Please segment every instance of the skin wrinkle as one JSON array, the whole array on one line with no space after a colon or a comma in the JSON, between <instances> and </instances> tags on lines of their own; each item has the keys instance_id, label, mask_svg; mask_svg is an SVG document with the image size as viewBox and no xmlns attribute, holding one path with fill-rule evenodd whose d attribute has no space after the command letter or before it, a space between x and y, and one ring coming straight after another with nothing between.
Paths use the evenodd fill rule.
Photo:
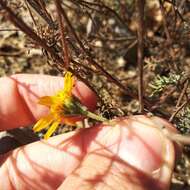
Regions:
<instances>
[{"instance_id":1,"label":"skin wrinkle","mask_svg":"<svg viewBox=\"0 0 190 190\"><path fill-rule=\"evenodd\" d=\"M84 162L82 161L81 164L79 164L79 166L72 172L73 175L77 175L77 170L81 167L84 169L84 167L82 166L82 162ZM94 151L88 151L88 156L90 156L91 154L96 154L99 149L100 148L96 149ZM88 141L85 141L85 138L83 138L84 140L83 140L85 143L87 145L85 147L86 150L88 150L88 146L90 145L90 141L89 140ZM93 171L93 170L96 170L97 169L95 165L93 166L93 168L91 168L91 170L88 168L88 166L87 166L88 171L85 172L89 173L89 171ZM109 161L110 163L109 166L106 168L106 172L103 172L103 173L107 173L109 170L110 169L112 162ZM107 147L104 147L102 144L99 144L99 146L102 146L102 148L100 149L100 152L102 149L106 149ZM101 175L101 174L100 174L97 176L96 174L96 178L99 176L99 179L101 179L103 176L102 175L104 175L104 174ZM88 132L83 130L83 134L82 135L85 136L85 133L86 135L88 134L86 134ZM89 182L91 181L92 184L92 180L94 181L93 184L95 183L95 181L98 181L98 179L95 180L95 181L92 179L92 180L90 180L88 179ZM109 154L112 154L109 150L106 150L107 154L109 153ZM93 139L95 140L96 143L98 143L98 141L96 142L96 140L94 138L91 138L91 141L93 141ZM95 133L93 135L94 135L94 137L96 137L96 133L97 133L97 131L94 131ZM89 129L91 132L92 128ZM82 159L85 160L85 157ZM102 154L102 156L106 156ZM88 129L87 129L88 130ZM99 131L99 130L98 130ZM95 167L95 168L94 167ZM94 173L94 172L93 172ZM101 172L102 173L102 172Z\"/></svg>"},{"instance_id":2,"label":"skin wrinkle","mask_svg":"<svg viewBox=\"0 0 190 190\"><path fill-rule=\"evenodd\" d=\"M7 168L9 168L8 171L7 176L8 174L8 177L12 190L15 190L15 186L16 188L17 186L15 183L15 178L12 176L15 174L13 174L8 166L8 163L6 163Z\"/></svg>"},{"instance_id":3,"label":"skin wrinkle","mask_svg":"<svg viewBox=\"0 0 190 190\"><path fill-rule=\"evenodd\" d=\"M88 173L89 173L90 168L96 171L93 171L96 173L97 168L91 168L88 164L90 155L88 155L86 159L83 162L83 163L80 168L76 171L70 176L68 176L68 180L66 180L63 184L68 188L59 188L64 190L67 189L72 190L79 189L83 189L86 187L94 187L95 189L99 189L99 185L102 181L105 185L108 182L112 182L110 185L112 185L114 190L115 188L113 187L118 187L118 184L113 183L112 176L111 174L116 174L116 172L118 172L113 170L113 165L112 163L118 162L119 165L124 165L120 167L125 168L125 172L123 172L119 174L117 173L119 176L118 180L120 180L120 184L124 182L126 189L128 189L128 187L137 187L140 189L146 189L149 187L154 187L154 189L158 189L160 190L160 188L159 188L161 184L157 182L149 176L148 176L127 163L120 160L117 156L110 159L104 155L105 159L111 163L111 167L105 168L106 170L103 169L103 174L99 174L98 173L89 179ZM74 176L75 177L77 178L74 180L76 183L74 187L75 188L70 188L73 186L67 182L72 181ZM87 173L85 179L81 174L83 173ZM99 160L96 158L92 159L97 162ZM102 165L102 160L99 164L105 167L105 164ZM128 172L129 169L135 170L132 172ZM139 179L143 179L141 178L145 177L144 182ZM97 180L99 179L96 177L98 177L102 180ZM102 169L101 168L101 173L102 173ZM90 162L91 164L94 162ZM78 179L79 183L77 183ZM91 189L93 188L88 188Z\"/></svg>"},{"instance_id":4,"label":"skin wrinkle","mask_svg":"<svg viewBox=\"0 0 190 190\"><path fill-rule=\"evenodd\" d=\"M11 155L9 157L6 161L5 163L5 167L6 167L8 171L8 175L7 173L11 186L11 189L13 186L13 190L16 189L17 189L18 186L17 185L15 175L15 170L13 173L13 164L11 163L15 162L15 158L17 157L18 153L19 150L15 150L17 151L13 151L15 152Z\"/></svg>"},{"instance_id":5,"label":"skin wrinkle","mask_svg":"<svg viewBox=\"0 0 190 190\"><path fill-rule=\"evenodd\" d=\"M25 100L23 95L22 94L20 90L19 85L16 85L16 90L19 95L19 97L21 100L22 104L24 107L26 113L27 113L29 121L32 123L34 123L36 120L31 110Z\"/></svg>"},{"instance_id":6,"label":"skin wrinkle","mask_svg":"<svg viewBox=\"0 0 190 190\"><path fill-rule=\"evenodd\" d=\"M49 170L47 165L47 168L42 168L42 166L37 164L37 163L32 161L27 155L24 150L18 150L20 151L16 151L14 155L9 158L9 163L8 167L10 172L10 176L12 176L11 180L16 188L19 182L22 188L17 188L24 190L24 189L28 190L28 187L32 187L31 189L54 189L55 186L59 186L63 179L64 178L60 176L58 179L58 177L54 172L54 174L50 171ZM32 176L27 176L23 170L20 170L18 159L20 159L20 157L24 157L25 161L26 160L25 164L30 167L33 171L32 172ZM42 181L41 186L41 188L38 184L38 188L37 188L37 184L34 183L32 179L34 179L32 177L34 174L35 171L37 176L38 174L38 180ZM54 183L50 183L49 185L49 181L54 181ZM34 181L36 178L35 176ZM46 173L45 171L46 169ZM49 172L49 176L48 174Z\"/></svg>"},{"instance_id":7,"label":"skin wrinkle","mask_svg":"<svg viewBox=\"0 0 190 190\"><path fill-rule=\"evenodd\" d=\"M8 78L3 78L0 80L5 80L6 83L6 79L10 87L11 87L9 91L5 91L5 93L9 92L8 96L11 93L15 94L14 95L12 99L10 100L17 102L15 103L20 105L19 106L18 108L13 108L13 112L10 114L12 114L12 118L8 118L11 119L13 121L15 119L16 115L15 116L15 111L19 110L19 114L24 113L25 117L26 117L28 118L24 120L28 120L32 121L33 119L33 117L32 117L28 108L26 105L24 100L18 90L16 82L12 80L13 79L6 77ZM2 117L2 122L5 123L6 121L4 119L7 115L7 111L8 113L7 109L6 111L7 107L4 112L6 113L2 113L1 111L0 116L1 114L3 118ZM2 124L1 123L1 130L5 127L7 126L2 127ZM16 100L16 101L14 100L15 98ZM11 109L10 107L9 109Z\"/></svg>"},{"instance_id":8,"label":"skin wrinkle","mask_svg":"<svg viewBox=\"0 0 190 190\"><path fill-rule=\"evenodd\" d=\"M113 184L120 184L121 179L122 180L130 182L129 178L126 178L124 177L126 172L123 172L120 170L121 166L120 168L116 166L118 164L116 163L112 166L113 168L109 173L107 177L107 178L104 179L104 184L108 185L107 184L109 183L110 184L109 187L113 186ZM122 189L128 189L128 187L129 185L125 186L123 186ZM117 160L116 156L114 160L116 161ZM137 183L137 182L138 181L134 182Z\"/></svg>"},{"instance_id":9,"label":"skin wrinkle","mask_svg":"<svg viewBox=\"0 0 190 190\"><path fill-rule=\"evenodd\" d=\"M87 137L83 139L85 139L86 148L85 148L87 153L89 154L90 153L97 153L99 151L106 150L107 153L113 154L117 154L117 152L115 152L113 153L111 149L114 145L117 145L118 141L117 142L113 142L111 143L107 141L108 140L102 142L97 139L98 138L103 139L105 138L106 133L103 133L103 136L102 134L98 137L97 137L99 132L101 133L100 131L102 127L100 126L98 126L98 131L96 126L95 130L92 129L94 128L89 128L89 131L83 131L86 133L90 132L89 134L86 134ZM108 134L109 132L113 134L110 130L114 130L110 128L111 129L107 128L109 129ZM87 135L91 136L90 137L89 139L88 136ZM119 146L118 144L117 148ZM110 126L105 126L108 127ZM119 140L118 137L117 139ZM107 132L107 130L105 131ZM83 135L85 136L85 134Z\"/></svg>"},{"instance_id":10,"label":"skin wrinkle","mask_svg":"<svg viewBox=\"0 0 190 190\"><path fill-rule=\"evenodd\" d=\"M84 157L87 153L86 145L85 138L81 138L81 149L83 153L82 159L80 160L84 159Z\"/></svg>"},{"instance_id":11,"label":"skin wrinkle","mask_svg":"<svg viewBox=\"0 0 190 190\"><path fill-rule=\"evenodd\" d=\"M113 176L117 176L123 178L124 176L124 179L122 180L128 181L129 184L131 184L131 182L135 184L135 187L137 187L138 186L141 190L141 188L146 189L152 187L154 187L154 189L158 189L160 190L161 185L162 184L158 182L157 179L153 179L151 175L145 173L133 166L128 163L126 164L128 165L126 170L123 170L122 165L126 165L125 161L119 159L121 158L115 158L116 163L114 164L114 168L116 168L116 169L113 173L111 177ZM134 171L127 171L129 170L133 169L132 170ZM143 178L145 180L140 180ZM134 187L132 188L133 190L134 188ZM128 188L128 183L127 186ZM121 169L122 167L122 171Z\"/></svg>"},{"instance_id":12,"label":"skin wrinkle","mask_svg":"<svg viewBox=\"0 0 190 190\"><path fill-rule=\"evenodd\" d=\"M51 189L52 189L59 186L64 178L65 176L63 174L61 175L55 171L54 172L52 167L51 169L51 165L54 165L50 162L52 162L52 159L50 160L49 161L50 164L49 165L45 167L30 159L30 158L27 154L27 150L26 152L23 148L22 152L21 152L23 157L25 157L25 158L30 166L31 166L34 172L38 177L40 181L43 181L43 186L41 187L45 189L49 189L47 188L48 186L50 190ZM49 184L49 181L54 181L54 184ZM29 181L32 181L32 179L28 178ZM25 175L24 172L23 175ZM44 186L45 186L47 187L45 188ZM46 171L45 173L43 172ZM45 174L46 172L46 176ZM48 160L48 157L47 158Z\"/></svg>"},{"instance_id":13,"label":"skin wrinkle","mask_svg":"<svg viewBox=\"0 0 190 190\"><path fill-rule=\"evenodd\" d=\"M30 74L15 74L17 75L12 75L11 78L15 79L21 85L27 86L29 91L29 92L37 98L46 94L52 95L57 91L62 88L63 88L63 79L62 77L58 77L46 75ZM36 87L38 88L35 88Z\"/></svg>"},{"instance_id":14,"label":"skin wrinkle","mask_svg":"<svg viewBox=\"0 0 190 190\"><path fill-rule=\"evenodd\" d=\"M84 166L82 163L80 166L81 167L78 167L76 171L71 174L78 176L84 181L88 182L88 184L92 184L92 187L96 187L98 183L104 182L103 181L104 175L108 173L110 170L112 163L112 162L110 159L108 163L105 163L104 161L104 166L106 165L107 167L99 167L102 163L96 166L91 165L85 163ZM88 156L87 161L89 157L93 156L93 154L95 155L95 153L92 154L91 152ZM95 161L98 163L98 160ZM85 161L85 158L84 159ZM86 164L86 167L85 165Z\"/></svg>"},{"instance_id":15,"label":"skin wrinkle","mask_svg":"<svg viewBox=\"0 0 190 190\"><path fill-rule=\"evenodd\" d=\"M53 148L57 148L54 144ZM78 139L74 140L78 142ZM66 149L65 151L68 153L68 151ZM47 141L42 141L45 143ZM79 135L78 138L80 137ZM45 174L47 174L46 172ZM19 159L19 158L18 157L18 159ZM35 163L34 162L34 164L35 164ZM42 176L43 176L43 175L42 174ZM62 178L62 180L63 180L63 179Z\"/></svg>"},{"instance_id":16,"label":"skin wrinkle","mask_svg":"<svg viewBox=\"0 0 190 190\"><path fill-rule=\"evenodd\" d=\"M49 79L49 76L43 75L41 76L30 74L32 75L27 75L28 77L25 81L25 77L26 78L24 74L17 74L19 75L15 75L11 78L17 82L19 91L31 113L33 115L34 119L31 123L33 123L37 120L44 115L45 115L48 113L48 109L44 106L37 104L38 100L41 96L47 95L55 93L56 89L57 91L59 86L61 88L63 85L64 84L60 85L60 80L57 79L59 78L54 77L53 76L51 80L47 80ZM43 113L42 115L37 114L40 112L44 112ZM45 89L49 89L49 93L47 90ZM31 80L31 76L32 78L32 83ZM54 85L54 89L53 87Z\"/></svg>"},{"instance_id":17,"label":"skin wrinkle","mask_svg":"<svg viewBox=\"0 0 190 190\"><path fill-rule=\"evenodd\" d=\"M14 186L10 177L11 176L9 172L9 168L8 170L9 166L8 168L8 163L5 163L5 164L4 168L3 168L5 172L4 173L4 177L5 175L4 181L6 181L7 185L6 186L11 188L8 189L13 190L14 190ZM0 168L1 170L3 169L1 168ZM2 189L0 189L0 190L4 190Z\"/></svg>"},{"instance_id":18,"label":"skin wrinkle","mask_svg":"<svg viewBox=\"0 0 190 190\"><path fill-rule=\"evenodd\" d=\"M87 153L84 145L85 141L85 138L82 138L82 134L84 134L80 131L82 130L78 130L77 132L76 130L72 137L73 142L69 142L70 138L70 136L67 140L67 138L63 141L57 145L55 147L61 150L74 157L79 161L83 159L83 158L86 154ZM68 150L70 146L77 146L78 149L79 147L80 153L81 154L75 153L74 153ZM59 136L61 136L60 134ZM51 144L50 146L52 146Z\"/></svg>"},{"instance_id":19,"label":"skin wrinkle","mask_svg":"<svg viewBox=\"0 0 190 190\"><path fill-rule=\"evenodd\" d=\"M11 79L18 85L16 86L23 87L23 89L27 89L27 93L28 92L37 98L39 98L39 95L32 90L32 87L37 85L36 77L35 76L31 75L28 76L31 77L33 76L33 81L31 82L28 81L23 78L24 75L20 74L15 74L17 75L13 75L9 77ZM23 96L23 91L20 90L20 91ZM38 86L40 82L40 81L39 79Z\"/></svg>"}]
</instances>

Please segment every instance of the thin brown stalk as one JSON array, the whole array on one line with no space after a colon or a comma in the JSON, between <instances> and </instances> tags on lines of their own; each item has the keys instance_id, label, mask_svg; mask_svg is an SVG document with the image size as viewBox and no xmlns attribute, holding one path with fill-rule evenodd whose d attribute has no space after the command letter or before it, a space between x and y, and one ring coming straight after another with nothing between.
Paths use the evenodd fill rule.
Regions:
<instances>
[{"instance_id":1,"label":"thin brown stalk","mask_svg":"<svg viewBox=\"0 0 190 190\"><path fill-rule=\"evenodd\" d=\"M17 32L21 30L18 29L0 29L0 32L10 32L14 31Z\"/></svg>"},{"instance_id":2,"label":"thin brown stalk","mask_svg":"<svg viewBox=\"0 0 190 190\"><path fill-rule=\"evenodd\" d=\"M37 0L27 0L27 1L30 5L47 24L48 22L49 27L53 29L57 29L57 27L55 23L53 21L50 15L47 11L45 7L45 3L40 0L39 1Z\"/></svg>"},{"instance_id":3,"label":"thin brown stalk","mask_svg":"<svg viewBox=\"0 0 190 190\"><path fill-rule=\"evenodd\" d=\"M178 107L174 113L173 113L169 119L170 122L172 122L175 116L187 105L188 101L185 101L182 105Z\"/></svg>"},{"instance_id":4,"label":"thin brown stalk","mask_svg":"<svg viewBox=\"0 0 190 190\"><path fill-rule=\"evenodd\" d=\"M0 50L0 56L7 57L5 56L10 57L16 57L21 55L25 52L24 51L20 51L11 53L7 52L1 52Z\"/></svg>"},{"instance_id":5,"label":"thin brown stalk","mask_svg":"<svg viewBox=\"0 0 190 190\"><path fill-rule=\"evenodd\" d=\"M179 10L182 9L182 8L184 5L186 1L187 0L181 0L181 2L180 2L178 7L177 7L175 2L167 0L164 0L167 2L171 4L175 12L176 16L178 15L182 22L185 22L185 20Z\"/></svg>"},{"instance_id":6,"label":"thin brown stalk","mask_svg":"<svg viewBox=\"0 0 190 190\"><path fill-rule=\"evenodd\" d=\"M70 60L69 51L65 35L65 30L63 20L61 13L61 8L60 10L61 4L62 3L58 0L55 0L55 1L57 12L58 19L60 32L61 34L61 38L62 52L64 59L65 68L67 69L68 68L70 64Z\"/></svg>"},{"instance_id":7,"label":"thin brown stalk","mask_svg":"<svg viewBox=\"0 0 190 190\"><path fill-rule=\"evenodd\" d=\"M163 18L163 23L164 29L167 39L168 43L171 43L171 39L167 24L166 18L165 11L162 0L159 0L160 8L161 13Z\"/></svg>"},{"instance_id":8,"label":"thin brown stalk","mask_svg":"<svg viewBox=\"0 0 190 190\"><path fill-rule=\"evenodd\" d=\"M190 135L186 135L176 134L171 134L173 135L168 135L168 137L172 140L177 142L183 145L190 145Z\"/></svg>"},{"instance_id":9,"label":"thin brown stalk","mask_svg":"<svg viewBox=\"0 0 190 190\"><path fill-rule=\"evenodd\" d=\"M167 127L160 125L162 126L158 126L158 128L160 131L162 133L169 139L172 141L177 143L181 145L190 145L190 135L187 135L179 134L168 129L167 128Z\"/></svg>"},{"instance_id":10,"label":"thin brown stalk","mask_svg":"<svg viewBox=\"0 0 190 190\"><path fill-rule=\"evenodd\" d=\"M138 41L135 39L127 48L125 51L126 55L129 51L130 50L136 45Z\"/></svg>"},{"instance_id":11,"label":"thin brown stalk","mask_svg":"<svg viewBox=\"0 0 190 190\"><path fill-rule=\"evenodd\" d=\"M27 0L24 0L26 6L29 12L31 18L35 26L37 27L37 24L35 19L29 6Z\"/></svg>"},{"instance_id":12,"label":"thin brown stalk","mask_svg":"<svg viewBox=\"0 0 190 190\"><path fill-rule=\"evenodd\" d=\"M48 12L46 8L46 4L45 4L44 0L39 0L39 3L42 9L42 10L52 23L53 23L53 20L51 16Z\"/></svg>"},{"instance_id":13,"label":"thin brown stalk","mask_svg":"<svg viewBox=\"0 0 190 190\"><path fill-rule=\"evenodd\" d=\"M166 93L163 94L158 101L159 102L154 103L156 104L154 105L150 108L150 111L152 111L156 109L166 102L166 99L167 101L170 96L171 98L171 96L176 90L176 86L173 86L175 87L171 87L170 89L167 89Z\"/></svg>"},{"instance_id":14,"label":"thin brown stalk","mask_svg":"<svg viewBox=\"0 0 190 190\"><path fill-rule=\"evenodd\" d=\"M72 0L73 3L77 4L81 4L83 6L98 12L102 12L100 13L105 14L104 12L109 12L115 16L115 18L117 18L119 22L123 25L126 30L130 33L130 31L128 27L124 21L121 17L116 11L111 8L107 6L102 2L101 3L93 2L86 1L82 0L79 0L76 2ZM99 8L99 11L96 9L92 7L96 7Z\"/></svg>"},{"instance_id":15,"label":"thin brown stalk","mask_svg":"<svg viewBox=\"0 0 190 190\"><path fill-rule=\"evenodd\" d=\"M144 93L143 76L143 70L144 54L143 56L144 48L143 40L144 32L144 9L145 1L143 0L137 0L137 4L138 18L138 27L137 31L138 45L137 53L138 71L139 78L138 83L138 91L139 105L139 112L142 113L144 109L144 104L143 99Z\"/></svg>"},{"instance_id":16,"label":"thin brown stalk","mask_svg":"<svg viewBox=\"0 0 190 190\"><path fill-rule=\"evenodd\" d=\"M183 79L179 84L179 81L177 85L172 87L171 85L169 89L168 87L167 89L162 95L159 99L150 109L150 111L154 111L155 110L167 101L169 97L171 97L172 94L177 90L177 86L181 84L183 84L189 79L187 78ZM188 100L188 97L187 98Z\"/></svg>"},{"instance_id":17,"label":"thin brown stalk","mask_svg":"<svg viewBox=\"0 0 190 190\"><path fill-rule=\"evenodd\" d=\"M169 120L171 122L172 122L176 115L186 106L188 102L188 97L186 97L187 99L184 103L180 106L182 100L186 93L186 91L188 87L189 83L189 79L186 79L185 83L184 81L184 86L182 90L182 92L181 92L176 105L176 109L172 115L171 116Z\"/></svg>"},{"instance_id":18,"label":"thin brown stalk","mask_svg":"<svg viewBox=\"0 0 190 190\"><path fill-rule=\"evenodd\" d=\"M184 86L182 90L182 92L181 92L176 105L176 108L180 106L182 100L185 94L189 84L189 79L187 79L184 84ZM187 96L187 98L188 98L188 97Z\"/></svg>"}]
</instances>

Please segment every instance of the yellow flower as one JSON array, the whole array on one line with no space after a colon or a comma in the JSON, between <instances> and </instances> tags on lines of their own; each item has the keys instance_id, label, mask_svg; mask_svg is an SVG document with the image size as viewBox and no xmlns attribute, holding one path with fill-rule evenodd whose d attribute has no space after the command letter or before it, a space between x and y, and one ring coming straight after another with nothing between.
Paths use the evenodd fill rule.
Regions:
<instances>
[{"instance_id":1,"label":"yellow flower","mask_svg":"<svg viewBox=\"0 0 190 190\"><path fill-rule=\"evenodd\" d=\"M64 79L64 88L60 91L54 96L45 96L40 98L39 100L39 104L49 107L50 111L50 113L46 116L42 118L34 125L33 130L36 132L38 132L45 128L49 127L48 131L47 132L44 136L45 139L48 139L62 122L69 125L73 125L77 121L77 117L72 117L78 115L79 115L81 110L80 109L75 102L76 100L77 102L76 98L72 97L72 90L74 83L74 78L72 74L73 73L67 72Z\"/></svg>"},{"instance_id":2,"label":"yellow flower","mask_svg":"<svg viewBox=\"0 0 190 190\"><path fill-rule=\"evenodd\" d=\"M39 104L49 107L50 111L50 113L46 116L42 118L35 124L33 128L34 132L38 132L42 130L43 129L48 128L48 130L44 136L44 139L48 139L55 131L58 127L59 125L63 123L69 125L75 125L77 121L78 121L85 117L88 117L98 121L106 121L106 119L91 112L87 110L87 108L81 104L79 100L76 97L72 96L72 90L74 83L74 77L71 72L66 72L64 80L64 88L57 93L56 95L52 96L45 96L40 98L39 100Z\"/></svg>"}]
</instances>

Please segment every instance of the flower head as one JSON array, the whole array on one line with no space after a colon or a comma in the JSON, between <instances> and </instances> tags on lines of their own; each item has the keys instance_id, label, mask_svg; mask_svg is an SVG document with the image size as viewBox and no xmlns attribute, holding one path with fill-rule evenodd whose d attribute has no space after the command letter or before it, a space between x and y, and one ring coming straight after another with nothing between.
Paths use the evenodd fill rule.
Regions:
<instances>
[{"instance_id":1,"label":"flower head","mask_svg":"<svg viewBox=\"0 0 190 190\"><path fill-rule=\"evenodd\" d=\"M79 115L81 110L80 109L80 105L79 107L76 103L77 99L72 96L72 90L74 83L74 78L72 74L73 73L67 72L64 79L64 88L57 93L56 95L52 96L45 96L40 98L39 100L39 104L49 107L50 111L50 113L46 116L42 118L34 125L33 129L36 133L48 127L50 128L48 130L44 137L46 139L48 139L62 122L68 125L74 125L77 119L77 117L72 117L75 115Z\"/></svg>"},{"instance_id":2,"label":"flower head","mask_svg":"<svg viewBox=\"0 0 190 190\"><path fill-rule=\"evenodd\" d=\"M57 93L56 95L52 96L45 96L40 98L39 100L39 104L46 106L49 108L49 114L46 116L42 118L35 124L33 128L34 132L38 132L42 130L42 129L49 128L44 136L45 139L48 139L54 132L58 127L59 125L63 123L69 125L75 125L78 120L82 118L87 117L97 120L101 121L105 121L105 119L93 113L89 112L85 106L81 105L80 101L75 97L72 94L72 90L74 83L74 77L72 73L70 72L66 72L64 80L64 88Z\"/></svg>"}]
</instances>

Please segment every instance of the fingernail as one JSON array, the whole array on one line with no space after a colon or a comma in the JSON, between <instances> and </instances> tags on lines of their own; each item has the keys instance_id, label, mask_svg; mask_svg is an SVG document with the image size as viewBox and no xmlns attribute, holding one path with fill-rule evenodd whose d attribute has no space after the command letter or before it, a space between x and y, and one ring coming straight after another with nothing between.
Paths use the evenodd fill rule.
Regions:
<instances>
[{"instance_id":1,"label":"fingernail","mask_svg":"<svg viewBox=\"0 0 190 190\"><path fill-rule=\"evenodd\" d=\"M160 177L165 176L169 174L167 171L171 172L172 167L173 169L174 151L173 144L163 135L161 131L157 129L155 125L150 118L143 116L135 116L121 122L119 125L125 126L124 129L126 131L122 131L125 140L121 142L125 144L119 146L126 150L120 150L120 155L122 159L126 160L129 164L146 173L151 174L156 177Z\"/></svg>"}]
</instances>

